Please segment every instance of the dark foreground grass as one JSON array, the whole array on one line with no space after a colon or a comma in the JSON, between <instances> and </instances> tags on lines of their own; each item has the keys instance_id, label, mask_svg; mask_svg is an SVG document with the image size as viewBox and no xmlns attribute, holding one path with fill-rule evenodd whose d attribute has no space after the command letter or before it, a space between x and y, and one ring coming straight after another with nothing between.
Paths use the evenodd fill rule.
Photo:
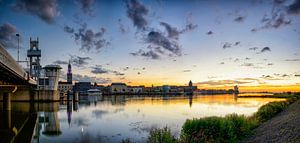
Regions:
<instances>
[{"instance_id":1,"label":"dark foreground grass","mask_svg":"<svg viewBox=\"0 0 300 143\"><path fill-rule=\"evenodd\" d=\"M283 110L288 107L288 105L294 102L300 98L300 93L295 94L289 94L285 95L281 94L275 95L279 98L286 98L286 100L277 102L271 102L259 108L257 112L253 116L247 117L243 115L231 114L224 117L208 117L197 119L188 119L182 127L181 134L179 139L174 138L170 130L166 127L162 129L155 129L151 131L148 140L149 143L191 143L214 142L218 143L221 142L239 142L253 132L251 131L262 123L270 119Z\"/></svg>"}]
</instances>

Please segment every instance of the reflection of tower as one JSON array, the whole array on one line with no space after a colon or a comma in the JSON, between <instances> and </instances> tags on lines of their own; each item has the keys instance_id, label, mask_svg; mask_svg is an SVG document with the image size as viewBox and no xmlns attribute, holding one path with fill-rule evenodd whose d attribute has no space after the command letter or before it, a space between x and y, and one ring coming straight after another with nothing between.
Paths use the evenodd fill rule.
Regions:
<instances>
[{"instance_id":1,"label":"reflection of tower","mask_svg":"<svg viewBox=\"0 0 300 143\"><path fill-rule=\"evenodd\" d=\"M192 107L193 99L193 95L189 95L189 103L190 109Z\"/></svg>"},{"instance_id":2,"label":"reflection of tower","mask_svg":"<svg viewBox=\"0 0 300 143\"><path fill-rule=\"evenodd\" d=\"M68 68L67 77L67 81L68 83L72 83L72 71L70 62L69 60Z\"/></svg>"},{"instance_id":3,"label":"reflection of tower","mask_svg":"<svg viewBox=\"0 0 300 143\"><path fill-rule=\"evenodd\" d=\"M239 89L237 85L235 85L234 88L234 94L239 94Z\"/></svg>"},{"instance_id":4,"label":"reflection of tower","mask_svg":"<svg viewBox=\"0 0 300 143\"><path fill-rule=\"evenodd\" d=\"M44 129L43 134L50 136L59 136L61 133L60 127L60 123L58 117L58 113L56 112L45 112L45 118L49 119L48 120L48 124L46 124Z\"/></svg>"},{"instance_id":5,"label":"reflection of tower","mask_svg":"<svg viewBox=\"0 0 300 143\"><path fill-rule=\"evenodd\" d=\"M27 57L29 57L30 67L29 72L30 76L34 77L33 78L37 80L39 78L40 74L41 67L40 63L41 51L39 48L38 43L39 45L39 41L38 37L37 40L31 40L31 37L30 39L30 48L27 52Z\"/></svg>"},{"instance_id":6,"label":"reflection of tower","mask_svg":"<svg viewBox=\"0 0 300 143\"><path fill-rule=\"evenodd\" d=\"M68 101L67 104L67 113L69 128L70 126L72 115L72 102Z\"/></svg>"}]
</instances>

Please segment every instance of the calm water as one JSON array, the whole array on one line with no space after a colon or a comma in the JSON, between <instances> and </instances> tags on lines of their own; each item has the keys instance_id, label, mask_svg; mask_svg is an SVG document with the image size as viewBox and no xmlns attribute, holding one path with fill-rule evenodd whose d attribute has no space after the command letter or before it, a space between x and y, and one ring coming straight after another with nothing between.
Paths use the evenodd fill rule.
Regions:
<instances>
[{"instance_id":1,"label":"calm water","mask_svg":"<svg viewBox=\"0 0 300 143\"><path fill-rule=\"evenodd\" d=\"M77 103L51 103L35 104L34 109L38 111L39 121L36 125L36 129L34 142L50 143L57 142L119 142L123 139L129 138L136 142L145 142L151 128L168 126L177 137L180 133L181 127L186 119L197 118L211 116L224 116L231 113L244 114L248 116L256 112L259 107L271 101L276 101L281 99L261 98L236 98L232 95L210 95L208 96L193 96L192 98L188 96L170 97L142 97L134 96L128 97L122 96L104 97L98 97L98 99L90 99ZM12 113L28 112L30 107L29 103L12 103ZM12 116L12 120L17 120L16 118ZM18 122L13 121L13 124Z\"/></svg>"}]
</instances>

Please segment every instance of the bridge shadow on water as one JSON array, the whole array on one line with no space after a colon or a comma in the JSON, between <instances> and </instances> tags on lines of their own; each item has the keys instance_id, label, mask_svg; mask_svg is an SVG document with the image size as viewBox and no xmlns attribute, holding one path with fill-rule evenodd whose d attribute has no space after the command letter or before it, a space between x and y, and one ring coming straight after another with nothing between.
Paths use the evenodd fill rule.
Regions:
<instances>
[{"instance_id":1,"label":"bridge shadow on water","mask_svg":"<svg viewBox=\"0 0 300 143\"><path fill-rule=\"evenodd\" d=\"M39 137L40 133L51 136L58 135L62 133L59 129L59 123L57 115L59 108L59 102L11 102L10 110L7 110L5 103L0 101L0 143L21 142L23 143L38 142ZM42 131L41 125L44 124L44 127Z\"/></svg>"}]
</instances>

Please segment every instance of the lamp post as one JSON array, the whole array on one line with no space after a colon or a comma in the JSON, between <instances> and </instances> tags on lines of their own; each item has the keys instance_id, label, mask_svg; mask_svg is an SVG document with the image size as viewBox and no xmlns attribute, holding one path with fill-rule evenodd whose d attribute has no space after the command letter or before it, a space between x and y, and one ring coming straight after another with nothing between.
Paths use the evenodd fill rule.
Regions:
<instances>
[{"instance_id":1,"label":"lamp post","mask_svg":"<svg viewBox=\"0 0 300 143\"><path fill-rule=\"evenodd\" d=\"M17 62L19 62L19 40L20 34L18 32L16 35L18 39L18 49L17 53L18 51Z\"/></svg>"}]
</instances>

